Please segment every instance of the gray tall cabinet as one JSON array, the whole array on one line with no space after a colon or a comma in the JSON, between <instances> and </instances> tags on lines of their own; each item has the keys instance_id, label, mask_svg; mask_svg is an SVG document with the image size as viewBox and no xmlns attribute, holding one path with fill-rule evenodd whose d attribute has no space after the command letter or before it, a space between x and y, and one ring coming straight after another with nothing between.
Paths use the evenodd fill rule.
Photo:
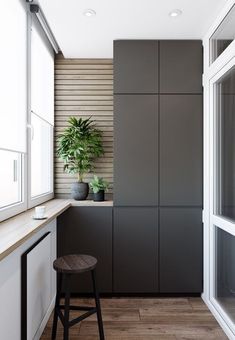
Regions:
<instances>
[{"instance_id":1,"label":"gray tall cabinet","mask_svg":"<svg viewBox=\"0 0 235 340\"><path fill-rule=\"evenodd\" d=\"M114 42L114 202L113 225L113 289L115 293L198 293L202 291L202 122L202 46L201 41L118 40Z\"/></svg>"}]
</instances>

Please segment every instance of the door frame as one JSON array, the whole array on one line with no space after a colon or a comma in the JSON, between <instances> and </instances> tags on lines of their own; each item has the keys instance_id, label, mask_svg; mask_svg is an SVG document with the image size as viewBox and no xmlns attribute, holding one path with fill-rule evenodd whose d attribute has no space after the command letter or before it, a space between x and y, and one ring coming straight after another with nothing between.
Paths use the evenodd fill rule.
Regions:
<instances>
[{"instance_id":1,"label":"door frame","mask_svg":"<svg viewBox=\"0 0 235 340\"><path fill-rule=\"evenodd\" d=\"M215 281L214 277L215 273L215 225L235 236L235 223L228 219L214 214L214 198L217 194L214 192L215 170L215 145L214 141L215 135L215 127L214 112L215 102L214 85L216 81L232 67L235 65L235 40L231 43L221 55L210 65L210 37L223 20L235 3L235 0L229 0L203 39L204 55L204 72L203 76L204 98L204 200L203 204L204 208L203 212L204 234L204 288L202 298L223 329L226 334L230 339L234 339L235 333L235 326L234 324L214 297L215 285Z\"/></svg>"}]
</instances>

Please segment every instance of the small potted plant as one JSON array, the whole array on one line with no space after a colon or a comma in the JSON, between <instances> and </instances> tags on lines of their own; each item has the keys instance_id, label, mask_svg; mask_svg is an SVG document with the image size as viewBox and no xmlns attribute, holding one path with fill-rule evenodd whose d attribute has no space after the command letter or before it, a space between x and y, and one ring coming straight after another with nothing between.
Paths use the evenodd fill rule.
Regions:
<instances>
[{"instance_id":1,"label":"small potted plant","mask_svg":"<svg viewBox=\"0 0 235 340\"><path fill-rule=\"evenodd\" d=\"M107 181L106 181L102 178L95 175L92 181L90 183L90 187L92 190L94 194L93 199L95 201L104 201L105 199L105 192L108 188L109 185Z\"/></svg>"},{"instance_id":2,"label":"small potted plant","mask_svg":"<svg viewBox=\"0 0 235 340\"><path fill-rule=\"evenodd\" d=\"M73 117L70 117L68 121L69 126L65 128L64 132L58 136L58 145L57 153L60 159L64 160L64 171L73 174L78 174L78 181L72 184L72 197L76 200L84 200L87 198L89 191L88 183L84 182L84 178L85 174L91 171L93 167L93 163L95 159L103 154L102 138L102 134L100 130L96 129L94 123L91 119L91 117L86 119Z\"/></svg>"}]
</instances>

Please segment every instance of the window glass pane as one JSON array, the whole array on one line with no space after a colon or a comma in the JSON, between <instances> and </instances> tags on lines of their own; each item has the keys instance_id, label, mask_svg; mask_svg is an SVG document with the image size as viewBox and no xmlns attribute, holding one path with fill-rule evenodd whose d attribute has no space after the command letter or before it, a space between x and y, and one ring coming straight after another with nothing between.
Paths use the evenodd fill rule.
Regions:
<instances>
[{"instance_id":1,"label":"window glass pane","mask_svg":"<svg viewBox=\"0 0 235 340\"><path fill-rule=\"evenodd\" d=\"M32 114L31 120L32 128L31 157L31 196L33 197L48 193L52 191L51 182L51 173L52 163L51 165L52 157L52 144L51 140L52 132L52 126L34 114Z\"/></svg>"},{"instance_id":2,"label":"window glass pane","mask_svg":"<svg viewBox=\"0 0 235 340\"><path fill-rule=\"evenodd\" d=\"M228 14L224 19L220 25L213 34L210 39L210 59L211 63L223 52L234 39L235 35L235 24L234 26L235 18L235 7L233 7Z\"/></svg>"},{"instance_id":3,"label":"window glass pane","mask_svg":"<svg viewBox=\"0 0 235 340\"><path fill-rule=\"evenodd\" d=\"M0 57L1 79L0 77L1 86L0 125L0 148L24 152L26 148L26 116L27 108L26 85L26 68L27 34L27 18L26 11L19 0L8 0L5 2L1 2L0 11L0 42L1 50Z\"/></svg>"},{"instance_id":4,"label":"window glass pane","mask_svg":"<svg viewBox=\"0 0 235 340\"><path fill-rule=\"evenodd\" d=\"M215 231L216 233L215 256L216 254L215 289L215 297L217 301L225 311L234 323L235 321L235 237L232 235L221 229L216 227Z\"/></svg>"},{"instance_id":5,"label":"window glass pane","mask_svg":"<svg viewBox=\"0 0 235 340\"><path fill-rule=\"evenodd\" d=\"M32 27L31 42L31 107L32 111L53 125L54 119L54 54L53 50L44 34L40 28L35 21Z\"/></svg>"},{"instance_id":6,"label":"window glass pane","mask_svg":"<svg viewBox=\"0 0 235 340\"><path fill-rule=\"evenodd\" d=\"M19 153L12 152L0 150L0 157L1 161L0 172L0 208L1 208L21 202L22 198L21 188L22 184L21 167L21 154Z\"/></svg>"},{"instance_id":7,"label":"window glass pane","mask_svg":"<svg viewBox=\"0 0 235 340\"><path fill-rule=\"evenodd\" d=\"M231 219L235 219L235 66L221 78L218 81L215 86L215 96L216 118L216 156L217 160L216 165L216 194L217 198L216 207L216 213Z\"/></svg>"}]
</instances>

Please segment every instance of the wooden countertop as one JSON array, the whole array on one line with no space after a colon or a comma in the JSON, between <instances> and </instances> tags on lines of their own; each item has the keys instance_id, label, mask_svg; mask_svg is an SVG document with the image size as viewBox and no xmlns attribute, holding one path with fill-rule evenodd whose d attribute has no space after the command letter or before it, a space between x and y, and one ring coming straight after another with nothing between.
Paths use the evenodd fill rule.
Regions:
<instances>
[{"instance_id":1,"label":"wooden countertop","mask_svg":"<svg viewBox=\"0 0 235 340\"><path fill-rule=\"evenodd\" d=\"M54 219L70 207L73 206L110 206L114 205L112 201L96 202L88 200L82 201L77 201L70 199L53 199L49 201L42 204L46 206L46 213L47 219L43 220L35 220L31 218L34 214L34 208L13 217L7 220L0 223L0 261L7 256L51 221Z\"/></svg>"}]
</instances>

